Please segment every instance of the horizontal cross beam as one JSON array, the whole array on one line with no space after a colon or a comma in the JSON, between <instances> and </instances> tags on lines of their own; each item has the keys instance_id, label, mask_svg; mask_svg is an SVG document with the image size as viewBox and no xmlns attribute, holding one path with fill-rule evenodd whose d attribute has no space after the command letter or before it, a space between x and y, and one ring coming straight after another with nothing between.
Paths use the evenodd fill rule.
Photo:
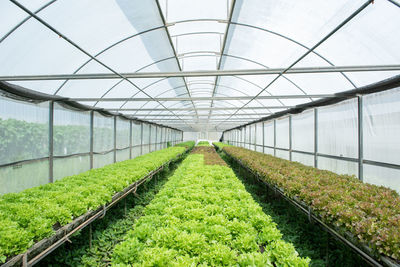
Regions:
<instances>
[{"instance_id":1,"label":"horizontal cross beam","mask_svg":"<svg viewBox=\"0 0 400 267\"><path fill-rule=\"evenodd\" d=\"M132 108L125 108L117 109L107 108L108 111L149 111L166 111L165 109L159 108L142 108L136 109ZM276 109L282 109L293 108L296 106L266 106L264 107L245 107L241 109L259 110ZM223 111L228 110L237 110L237 108L233 107L215 107L211 108L207 107L209 108L196 108L197 111L219 110ZM194 111L194 109L192 108L170 108L167 110L174 111Z\"/></svg>"},{"instance_id":2,"label":"horizontal cross beam","mask_svg":"<svg viewBox=\"0 0 400 267\"><path fill-rule=\"evenodd\" d=\"M140 117L142 116L147 118L148 117L176 117L175 115L167 114L135 114L135 117ZM271 113L238 113L233 116L267 116L273 114ZM231 115L233 115L229 113L227 114L214 114L211 116L216 117L226 117ZM179 115L179 117L197 117L197 116L196 114L182 114L184 115ZM210 115L206 114L199 114L198 117L207 117Z\"/></svg>"},{"instance_id":3,"label":"horizontal cross beam","mask_svg":"<svg viewBox=\"0 0 400 267\"><path fill-rule=\"evenodd\" d=\"M163 72L144 72L122 73L118 74L112 73L75 74L65 74L43 75L22 75L0 76L0 81L17 81L40 80L72 80L95 79L120 79L122 75L125 78L159 78L184 77L222 76L247 75L270 75L279 74L286 70L285 75L286 74L313 73L349 72L360 72L383 71L396 71L400 70L400 65L360 65L356 66L330 66L308 67L290 68L292 69L280 68L258 69L228 70L213 70L191 71Z\"/></svg>"},{"instance_id":4,"label":"horizontal cross beam","mask_svg":"<svg viewBox=\"0 0 400 267\"><path fill-rule=\"evenodd\" d=\"M70 98L69 100L73 101L90 102L94 101L99 102L113 102L126 101L130 102L143 101L203 101L211 101L211 100L215 101L236 100L247 100L252 99L256 96L232 96L230 97L173 97L139 98ZM322 98L335 97L335 94L317 94L313 95L289 95L257 96L256 99L297 99Z\"/></svg>"}]
</instances>

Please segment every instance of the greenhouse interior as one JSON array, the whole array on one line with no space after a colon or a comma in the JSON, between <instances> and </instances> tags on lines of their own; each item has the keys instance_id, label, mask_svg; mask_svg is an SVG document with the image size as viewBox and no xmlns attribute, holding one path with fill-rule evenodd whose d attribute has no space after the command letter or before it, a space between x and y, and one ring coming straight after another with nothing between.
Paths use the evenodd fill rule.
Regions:
<instances>
[{"instance_id":1,"label":"greenhouse interior","mask_svg":"<svg viewBox=\"0 0 400 267\"><path fill-rule=\"evenodd\" d=\"M0 266L335 266L400 266L400 0L394 0L245 0L0 0Z\"/></svg>"}]
</instances>

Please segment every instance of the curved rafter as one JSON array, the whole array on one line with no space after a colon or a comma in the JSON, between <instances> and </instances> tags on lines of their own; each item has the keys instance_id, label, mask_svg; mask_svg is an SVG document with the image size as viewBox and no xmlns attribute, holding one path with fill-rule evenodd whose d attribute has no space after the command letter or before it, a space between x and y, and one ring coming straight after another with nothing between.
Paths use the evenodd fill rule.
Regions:
<instances>
[{"instance_id":1,"label":"curved rafter","mask_svg":"<svg viewBox=\"0 0 400 267\"><path fill-rule=\"evenodd\" d=\"M112 45L112 47L129 39L139 36L148 32L164 28L168 31L168 27L172 26L179 23L195 22L204 21L210 21L224 23L228 23L227 28L231 24L240 26L253 28L259 30L265 31L295 43L301 46L306 49L310 50L308 47L297 41L292 39L287 36L274 32L264 28L242 23L234 22L228 20L208 19L196 19L194 20L185 20L173 22L159 27L147 30L125 38ZM25 18L11 30L7 33L0 39L0 43L5 39L13 32L31 18L36 16L32 15ZM47 3L33 13L36 14L45 9L52 4L58 0L52 0ZM332 66L336 66L321 55L314 51L309 52L316 55ZM122 79L111 87L102 97L106 96L109 92L118 86L125 79ZM83 67L93 60L98 61L92 57L74 72L75 73L79 72ZM306 95L305 91L303 90L293 82L289 78L287 80ZM354 83L342 72L340 72L353 87L355 87ZM109 47L104 49L94 56L95 57L105 52L111 48ZM207 32L197 32L192 33L186 33L180 35L199 34L204 34ZM55 94L57 94L61 89L68 81L67 79L57 90ZM220 56L228 56L240 58L240 57L232 55L226 55L222 53ZM236 78L244 80L251 83L242 77L235 76ZM257 62L252 62L256 64L262 65L261 63ZM281 77L286 78L282 73ZM167 59L165 59L158 61L160 62ZM153 63L149 65L157 64ZM216 82L214 86L217 86ZM142 91L139 87L139 91ZM189 89L188 91L189 95L190 93ZM159 105L163 105L161 102ZM172 57L168 59L175 58ZM177 55L174 56L177 58ZM150 85L145 87L152 86ZM393 1L387 0L391 2ZM127 78L126 80L129 82ZM256 86L258 85L252 84Z\"/></svg>"}]
</instances>

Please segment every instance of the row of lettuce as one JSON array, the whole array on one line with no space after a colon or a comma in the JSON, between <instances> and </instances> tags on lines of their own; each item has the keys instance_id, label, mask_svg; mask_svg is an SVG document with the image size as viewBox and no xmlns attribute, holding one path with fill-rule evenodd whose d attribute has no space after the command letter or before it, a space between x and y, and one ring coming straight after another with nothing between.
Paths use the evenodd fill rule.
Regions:
<instances>
[{"instance_id":1,"label":"row of lettuce","mask_svg":"<svg viewBox=\"0 0 400 267\"><path fill-rule=\"evenodd\" d=\"M385 255L400 261L400 197L398 193L391 189L362 182L353 176L339 175L329 171L318 169L250 150L231 146L220 143L215 143L216 146L255 172L267 182L280 188L290 197L298 199L307 205L327 223L337 227L346 233L350 232L356 241L368 246L376 253Z\"/></svg>"},{"instance_id":2,"label":"row of lettuce","mask_svg":"<svg viewBox=\"0 0 400 267\"><path fill-rule=\"evenodd\" d=\"M150 204L144 209L144 215L134 225L132 230L126 234L125 240L116 246L113 255L112 264L116 266L245 266L308 266L310 260L299 257L293 245L282 240L282 236L270 216L263 213L262 209L252 198L230 168L219 165L205 165L203 154L191 154L186 158Z\"/></svg>"},{"instance_id":3,"label":"row of lettuce","mask_svg":"<svg viewBox=\"0 0 400 267\"><path fill-rule=\"evenodd\" d=\"M74 219L111 201L113 196L128 186L144 177L150 172L157 169L164 164L176 158L194 146L194 142L185 142L172 147L149 153L131 160L115 163L101 168L95 169L76 175L64 178L53 183L31 188L18 193L9 193L0 197L0 264L10 257L24 252L36 242L53 234L55 229L69 223Z\"/></svg>"}]
</instances>

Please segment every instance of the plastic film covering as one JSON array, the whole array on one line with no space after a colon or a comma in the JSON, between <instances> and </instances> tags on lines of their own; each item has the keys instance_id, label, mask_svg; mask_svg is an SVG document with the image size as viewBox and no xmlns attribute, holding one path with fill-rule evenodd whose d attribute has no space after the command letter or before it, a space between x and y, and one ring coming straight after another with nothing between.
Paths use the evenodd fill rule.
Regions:
<instances>
[{"instance_id":1,"label":"plastic film covering","mask_svg":"<svg viewBox=\"0 0 400 267\"><path fill-rule=\"evenodd\" d=\"M54 120L53 133L54 137L53 141L54 145L54 156L64 156L82 153L88 153L90 150L90 113L88 112L68 109L56 103L54 105Z\"/></svg>"},{"instance_id":2,"label":"plastic film covering","mask_svg":"<svg viewBox=\"0 0 400 267\"><path fill-rule=\"evenodd\" d=\"M96 112L94 113L93 132L93 143L94 157L93 155L94 168L97 168L113 163L114 159L114 152L112 151L114 148L114 117L110 117L104 116Z\"/></svg>"},{"instance_id":3,"label":"plastic film covering","mask_svg":"<svg viewBox=\"0 0 400 267\"><path fill-rule=\"evenodd\" d=\"M281 148L289 149L289 119L287 116L286 118L278 119L276 121L276 147Z\"/></svg>"},{"instance_id":4,"label":"plastic film covering","mask_svg":"<svg viewBox=\"0 0 400 267\"><path fill-rule=\"evenodd\" d=\"M142 154L144 154L150 152L150 125L145 123L143 123L143 134L142 139L143 137L143 143Z\"/></svg>"},{"instance_id":5,"label":"plastic film covering","mask_svg":"<svg viewBox=\"0 0 400 267\"><path fill-rule=\"evenodd\" d=\"M302 153L292 152L292 161L296 161L301 163L305 165L314 167L314 157L313 155L309 155Z\"/></svg>"},{"instance_id":6,"label":"plastic film covering","mask_svg":"<svg viewBox=\"0 0 400 267\"><path fill-rule=\"evenodd\" d=\"M264 123L264 144L265 146L269 146L273 147L274 145L275 132L274 131L274 123L273 121L269 121Z\"/></svg>"},{"instance_id":7,"label":"plastic film covering","mask_svg":"<svg viewBox=\"0 0 400 267\"><path fill-rule=\"evenodd\" d=\"M335 105L324 107L318 109L318 152L320 153L342 157L358 158L358 108L357 99L350 99L352 100L345 101Z\"/></svg>"},{"instance_id":8,"label":"plastic film covering","mask_svg":"<svg viewBox=\"0 0 400 267\"><path fill-rule=\"evenodd\" d=\"M25 189L47 183L49 174L48 154L49 152L48 146L49 140L49 106L47 102L37 104L18 101L7 98L0 97L0 170L0 194L21 191ZM32 160L32 161L21 162L19 161ZM21 163L10 165L15 162Z\"/></svg>"},{"instance_id":9,"label":"plastic film covering","mask_svg":"<svg viewBox=\"0 0 400 267\"><path fill-rule=\"evenodd\" d=\"M130 146L130 121L117 117L116 140L116 146L117 150L116 155L116 161L121 161L129 159L130 151L129 144Z\"/></svg>"},{"instance_id":10,"label":"plastic film covering","mask_svg":"<svg viewBox=\"0 0 400 267\"><path fill-rule=\"evenodd\" d=\"M306 111L300 114L292 115L292 149L295 150L309 152L314 152L314 110L309 110L311 111Z\"/></svg>"},{"instance_id":11,"label":"plastic film covering","mask_svg":"<svg viewBox=\"0 0 400 267\"><path fill-rule=\"evenodd\" d=\"M54 158L53 161L53 179L56 180L60 179L66 176L77 174L89 170L90 166L90 159L89 155L90 147L90 113L87 111L79 111L65 108L55 102L54 106L53 139ZM60 159L56 157L61 156ZM79 155L83 153L87 154Z\"/></svg>"},{"instance_id":12,"label":"plastic film covering","mask_svg":"<svg viewBox=\"0 0 400 267\"><path fill-rule=\"evenodd\" d=\"M399 152L400 144L400 107L399 103L400 95L400 87L392 90L369 95L363 97L363 126L364 148L364 159L389 163L398 164L400 165L400 156Z\"/></svg>"},{"instance_id":13,"label":"plastic film covering","mask_svg":"<svg viewBox=\"0 0 400 267\"><path fill-rule=\"evenodd\" d=\"M333 159L325 157L318 157L318 168L321 169L329 170L336 173L340 174L344 174L357 176L358 174L358 164L355 162L348 161L344 160Z\"/></svg>"},{"instance_id":14,"label":"plastic film covering","mask_svg":"<svg viewBox=\"0 0 400 267\"><path fill-rule=\"evenodd\" d=\"M36 104L13 100L6 98L0 96L0 123L1 131L0 131L2 142L0 147L1 151L0 156L0 165L26 160L48 157L49 129L49 105L47 102L40 104Z\"/></svg>"},{"instance_id":15,"label":"plastic film covering","mask_svg":"<svg viewBox=\"0 0 400 267\"><path fill-rule=\"evenodd\" d=\"M141 123L136 122L132 122L132 158L134 158L140 155L141 151Z\"/></svg>"}]
</instances>

